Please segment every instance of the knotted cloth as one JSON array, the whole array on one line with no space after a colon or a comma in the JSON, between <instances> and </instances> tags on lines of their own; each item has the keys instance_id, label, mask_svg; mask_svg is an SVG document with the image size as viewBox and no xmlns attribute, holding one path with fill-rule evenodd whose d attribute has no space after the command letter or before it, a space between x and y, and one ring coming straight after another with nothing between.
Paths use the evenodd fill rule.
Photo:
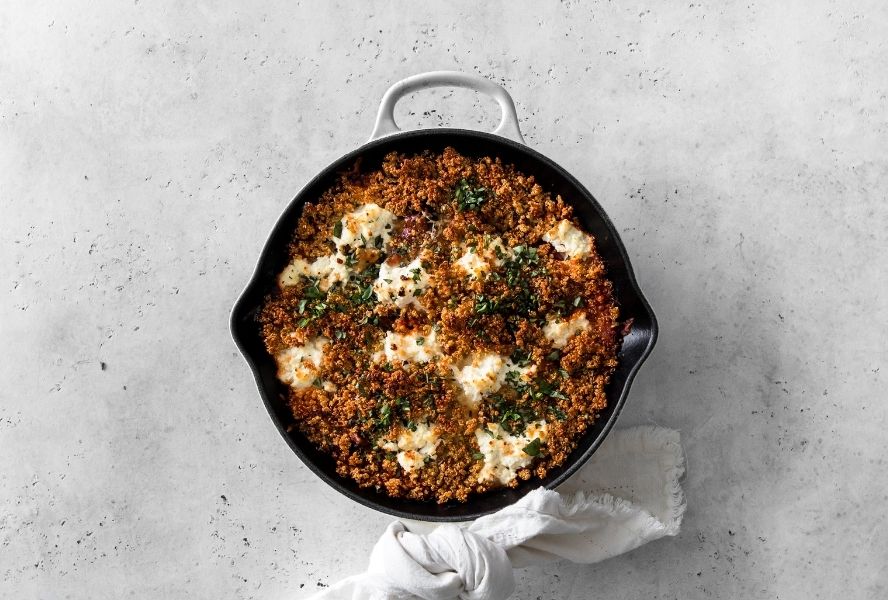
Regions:
<instances>
[{"instance_id":1,"label":"knotted cloth","mask_svg":"<svg viewBox=\"0 0 888 600\"><path fill-rule=\"evenodd\" d=\"M410 528L397 521L389 525L372 551L367 572L344 579L312 597L317 600L372 600L383 599L406 600L504 600L514 591L514 569L561 559L588 565L631 550L653 540L678 533L685 506L680 481L685 469L678 431L654 427L639 427L613 432L583 468L556 491L538 488L513 505L467 524L444 524L432 529L428 523L410 522Z\"/></svg>"}]
</instances>

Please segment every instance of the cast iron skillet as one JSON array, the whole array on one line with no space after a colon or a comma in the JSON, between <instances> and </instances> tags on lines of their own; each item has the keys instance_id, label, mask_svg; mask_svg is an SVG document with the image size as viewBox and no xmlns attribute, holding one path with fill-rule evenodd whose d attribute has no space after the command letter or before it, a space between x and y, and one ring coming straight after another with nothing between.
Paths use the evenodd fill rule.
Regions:
<instances>
[{"instance_id":1,"label":"cast iron skillet","mask_svg":"<svg viewBox=\"0 0 888 600\"><path fill-rule=\"evenodd\" d=\"M554 488L569 478L597 449L613 426L624 403L635 374L652 349L657 336L657 325L654 314L637 286L626 252L616 230L597 201L577 180L551 160L524 145L512 99L502 87L482 77L455 72L432 72L411 77L392 86L383 98L373 133L368 143L335 161L311 181L289 204L275 225L261 254L254 274L232 310L231 327L234 339L254 374L260 393L275 424L291 448L313 472L340 492L364 505L401 518L431 521L466 521L495 511L513 503L538 485ZM427 150L438 152L449 146L468 156L494 156L514 165L523 173L534 176L544 190L560 196L572 205L579 220L595 238L597 249L604 261L623 320L632 319L631 331L624 337L619 356L619 364L606 390L608 405L562 466L551 470L545 479L521 483L517 488L496 491L472 497L465 503L443 504L391 498L374 490L359 488L353 481L336 475L333 460L315 449L294 425L286 403L286 388L277 380L275 360L264 349L256 317L264 297L276 284L276 277L288 262L288 243L306 202L317 199L335 180L339 171L351 167L360 157L363 169L376 169L389 151L411 154ZM492 95L502 108L502 120L493 134L460 129L437 129L401 132L393 120L394 106L402 96L417 90L437 86L463 87Z\"/></svg>"}]
</instances>

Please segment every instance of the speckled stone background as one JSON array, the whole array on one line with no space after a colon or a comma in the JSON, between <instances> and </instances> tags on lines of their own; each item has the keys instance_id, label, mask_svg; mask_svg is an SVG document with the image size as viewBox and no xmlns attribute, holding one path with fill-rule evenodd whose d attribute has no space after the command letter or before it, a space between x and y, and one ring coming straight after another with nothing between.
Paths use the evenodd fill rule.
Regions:
<instances>
[{"instance_id":1,"label":"speckled stone background","mask_svg":"<svg viewBox=\"0 0 888 600\"><path fill-rule=\"evenodd\" d=\"M596 566L558 564L519 572L519 599L776 598L885 598L888 593L888 493L886 371L888 320L888 9L884 2L656 2L425 3L96 1L74 3L5 0L0 8L0 598L298 598L364 566L368 551L389 518L354 505L315 478L285 446L264 410L248 370L229 338L227 318L273 222L290 198L321 168L367 139L381 94L396 79L426 70L453 69L483 74L504 83L515 97L527 142L571 170L599 198L625 238L639 281L661 320L661 339L634 387L621 424L658 424L681 429L688 460L688 510L682 534ZM417 94L397 107L404 127L450 124L491 129L497 118L496 103L466 91Z\"/></svg>"}]
</instances>

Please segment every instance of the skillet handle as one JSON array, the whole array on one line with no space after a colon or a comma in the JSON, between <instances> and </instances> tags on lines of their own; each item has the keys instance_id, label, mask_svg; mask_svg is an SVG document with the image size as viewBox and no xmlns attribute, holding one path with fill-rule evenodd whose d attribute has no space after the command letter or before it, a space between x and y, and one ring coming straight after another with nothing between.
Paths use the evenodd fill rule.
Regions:
<instances>
[{"instance_id":1,"label":"skillet handle","mask_svg":"<svg viewBox=\"0 0 888 600\"><path fill-rule=\"evenodd\" d=\"M490 96L497 101L501 109L501 120L493 133L523 144L524 140L520 130L516 110L512 98L502 86L488 79L477 75L453 71L433 71L412 76L397 82L389 88L382 98L374 128L369 142L401 131L394 119L394 108L398 101L404 96L417 91L437 87L456 87L470 89Z\"/></svg>"}]
</instances>

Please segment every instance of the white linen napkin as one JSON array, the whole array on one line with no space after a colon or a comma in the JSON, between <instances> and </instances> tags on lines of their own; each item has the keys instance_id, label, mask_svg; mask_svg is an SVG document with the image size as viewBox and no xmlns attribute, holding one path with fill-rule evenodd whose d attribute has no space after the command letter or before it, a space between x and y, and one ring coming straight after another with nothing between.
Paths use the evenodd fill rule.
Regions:
<instances>
[{"instance_id":1,"label":"white linen napkin","mask_svg":"<svg viewBox=\"0 0 888 600\"><path fill-rule=\"evenodd\" d=\"M582 564L593 563L627 552L657 538L678 534L685 506L680 480L685 468L678 432L653 426L613 431L584 467L555 491L538 488L513 505L469 523L440 525L431 529L430 524L410 522L410 529L399 521L389 525L372 551L367 572L346 578L311 597L315 600L376 600L381 599L422 600L504 600L515 590L513 569L563 559Z\"/></svg>"}]
</instances>

